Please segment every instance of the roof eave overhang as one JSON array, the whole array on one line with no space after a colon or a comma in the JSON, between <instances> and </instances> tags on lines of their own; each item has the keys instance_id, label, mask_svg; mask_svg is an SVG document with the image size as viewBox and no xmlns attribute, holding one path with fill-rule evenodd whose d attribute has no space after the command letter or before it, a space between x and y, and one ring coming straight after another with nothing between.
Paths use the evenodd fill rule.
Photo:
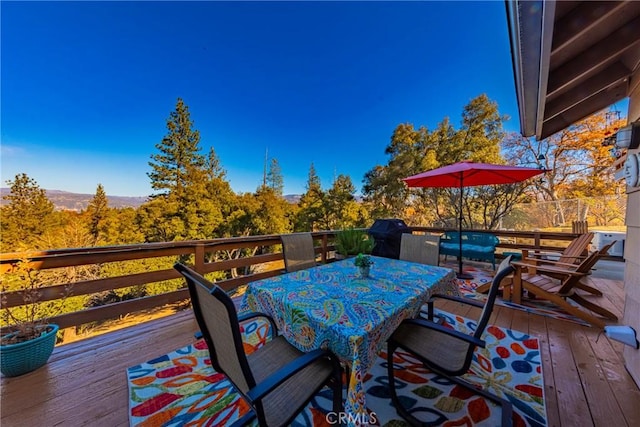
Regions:
<instances>
[{"instance_id":1,"label":"roof eave overhang","mask_svg":"<svg viewBox=\"0 0 640 427\"><path fill-rule=\"evenodd\" d=\"M525 136L535 136L539 138L542 133L542 129L549 71L549 62L554 22L555 2L506 0L506 8L517 98L519 107L519 114L521 133Z\"/></svg>"}]
</instances>

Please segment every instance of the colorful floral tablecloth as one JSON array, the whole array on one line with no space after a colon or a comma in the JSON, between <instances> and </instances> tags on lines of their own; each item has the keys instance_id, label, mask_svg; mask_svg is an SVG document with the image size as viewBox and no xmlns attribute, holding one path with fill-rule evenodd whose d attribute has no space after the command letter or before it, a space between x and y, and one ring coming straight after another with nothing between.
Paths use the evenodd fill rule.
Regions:
<instances>
[{"instance_id":1,"label":"colorful floral tablecloth","mask_svg":"<svg viewBox=\"0 0 640 427\"><path fill-rule=\"evenodd\" d=\"M345 410L354 425L366 420L364 377L376 360L376 356L388 338L403 320L415 317L432 293L439 293L459 295L454 272L450 269L372 256L373 263L369 278L361 279L352 258L250 283L243 299L242 308L269 314L273 317L281 334L293 345L305 352L320 348L329 348L350 368L351 373Z\"/></svg>"}]
</instances>

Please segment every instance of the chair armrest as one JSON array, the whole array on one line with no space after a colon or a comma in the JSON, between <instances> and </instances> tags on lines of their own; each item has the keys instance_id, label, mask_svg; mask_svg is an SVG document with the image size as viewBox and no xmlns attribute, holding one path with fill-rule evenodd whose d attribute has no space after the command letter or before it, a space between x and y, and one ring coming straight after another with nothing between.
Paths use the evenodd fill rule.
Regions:
<instances>
[{"instance_id":1,"label":"chair armrest","mask_svg":"<svg viewBox=\"0 0 640 427\"><path fill-rule=\"evenodd\" d=\"M484 304L469 298L459 297L441 294L433 294L426 303L428 307L427 316L429 320L433 320L433 305L435 301L434 299L444 299L461 303L473 306L480 308L484 308Z\"/></svg>"},{"instance_id":2,"label":"chair armrest","mask_svg":"<svg viewBox=\"0 0 640 427\"><path fill-rule=\"evenodd\" d=\"M542 262L557 262L552 260L537 258L538 257L550 255L553 256L568 258L577 259L583 259L587 257L580 255L566 255L559 251L555 251L547 250L543 251L532 249L520 249L523 259L528 259L537 261ZM531 254L530 251L535 251Z\"/></svg>"},{"instance_id":3,"label":"chair armrest","mask_svg":"<svg viewBox=\"0 0 640 427\"><path fill-rule=\"evenodd\" d=\"M267 314L259 312L250 312L242 315L238 316L238 321L243 322L250 319L260 317L267 319L269 321L271 329L271 339L277 336L278 329L272 317Z\"/></svg>"},{"instance_id":4,"label":"chair armrest","mask_svg":"<svg viewBox=\"0 0 640 427\"><path fill-rule=\"evenodd\" d=\"M574 268L574 269L579 265L574 263L569 263L551 260L537 259L528 259L528 261L534 261L536 266L537 265L548 265L559 266L569 268ZM584 257L583 257L571 257L569 258L584 259Z\"/></svg>"},{"instance_id":5,"label":"chair armrest","mask_svg":"<svg viewBox=\"0 0 640 427\"><path fill-rule=\"evenodd\" d=\"M471 335L466 334L451 328L445 327L441 325L427 320L421 319L407 319L402 322L418 326L423 327L443 333L448 335L465 341L483 348L486 346L486 342Z\"/></svg>"},{"instance_id":6,"label":"chair armrest","mask_svg":"<svg viewBox=\"0 0 640 427\"><path fill-rule=\"evenodd\" d=\"M321 358L326 357L333 358L336 362L339 370L340 366L332 353L326 350L318 349L304 354L270 375L263 381L247 392L247 396L252 400L260 400L296 373Z\"/></svg>"},{"instance_id":7,"label":"chair armrest","mask_svg":"<svg viewBox=\"0 0 640 427\"><path fill-rule=\"evenodd\" d=\"M550 265L535 266L521 261L515 261L510 264L518 268L529 268L534 267L537 272L545 272L561 274L569 275L574 276L587 276L589 273L578 272L574 270L565 269L565 268L554 267Z\"/></svg>"}]
</instances>

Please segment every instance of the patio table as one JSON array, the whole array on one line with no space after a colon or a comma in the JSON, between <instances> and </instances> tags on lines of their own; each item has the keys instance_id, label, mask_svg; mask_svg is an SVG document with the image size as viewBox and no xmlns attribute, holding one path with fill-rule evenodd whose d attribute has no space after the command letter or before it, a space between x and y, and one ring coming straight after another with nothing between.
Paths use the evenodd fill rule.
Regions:
<instances>
[{"instance_id":1,"label":"patio table","mask_svg":"<svg viewBox=\"0 0 640 427\"><path fill-rule=\"evenodd\" d=\"M364 379L386 341L404 319L415 317L433 292L459 296L454 270L446 268L372 256L373 263L369 278L361 279L352 258L249 283L243 299L241 308L267 313L273 317L281 334L294 346L305 352L320 348L329 348L350 368L350 373L345 410L350 425L367 424Z\"/></svg>"}]
</instances>

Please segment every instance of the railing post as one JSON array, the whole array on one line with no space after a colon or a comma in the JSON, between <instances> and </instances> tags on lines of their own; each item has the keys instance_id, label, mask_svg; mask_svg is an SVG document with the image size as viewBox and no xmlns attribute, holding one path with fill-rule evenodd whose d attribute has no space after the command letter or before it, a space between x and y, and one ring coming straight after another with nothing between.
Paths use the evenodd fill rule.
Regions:
<instances>
[{"instance_id":1,"label":"railing post","mask_svg":"<svg viewBox=\"0 0 640 427\"><path fill-rule=\"evenodd\" d=\"M327 262L327 255L328 241L327 234L323 234L321 242L322 248L321 259L323 264Z\"/></svg>"},{"instance_id":2,"label":"railing post","mask_svg":"<svg viewBox=\"0 0 640 427\"><path fill-rule=\"evenodd\" d=\"M540 250L541 246L541 237L540 232L535 232L534 235L534 245L536 250Z\"/></svg>"},{"instance_id":3,"label":"railing post","mask_svg":"<svg viewBox=\"0 0 640 427\"><path fill-rule=\"evenodd\" d=\"M194 264L195 270L200 273L204 275L205 259L205 247L203 243L198 243L195 245L195 249L194 258L195 256Z\"/></svg>"}]
</instances>

